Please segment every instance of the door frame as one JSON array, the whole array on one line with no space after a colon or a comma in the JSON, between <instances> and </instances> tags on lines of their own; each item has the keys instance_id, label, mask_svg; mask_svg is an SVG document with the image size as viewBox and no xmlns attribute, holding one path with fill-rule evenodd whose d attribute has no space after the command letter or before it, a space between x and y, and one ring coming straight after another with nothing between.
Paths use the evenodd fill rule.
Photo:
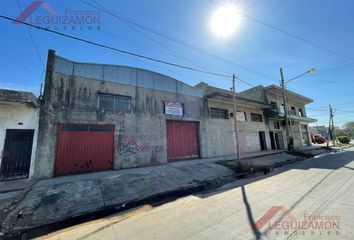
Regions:
<instances>
[{"instance_id":1,"label":"door frame","mask_svg":"<svg viewBox=\"0 0 354 240\"><path fill-rule=\"evenodd\" d=\"M35 136L35 129L9 128L10 129L5 129L4 143L2 147L2 151L3 153L1 158L0 169L0 181L4 181L22 179L27 179L31 176L30 175L32 164L33 151ZM19 131L26 132L31 132L32 134L31 145L29 157L29 163L28 167L27 174L21 175L21 177L3 177L2 174L2 170L4 166L4 154L6 149L5 149L8 137L8 132L10 131L14 131L21 132Z\"/></svg>"},{"instance_id":2,"label":"door frame","mask_svg":"<svg viewBox=\"0 0 354 240\"><path fill-rule=\"evenodd\" d=\"M167 162L173 162L186 160L190 160L197 159L201 158L201 148L200 150L201 144L200 145L201 140L200 131L201 124L200 120L192 120L178 119L174 119L166 118L165 124L166 128L166 134L165 132L166 140L166 150ZM196 131L197 129L197 157L189 158L185 158L170 160L168 157L168 147L167 130L167 121L184 122L192 122L197 124Z\"/></svg>"},{"instance_id":3,"label":"door frame","mask_svg":"<svg viewBox=\"0 0 354 240\"><path fill-rule=\"evenodd\" d=\"M272 150L276 150L277 148L277 144L275 140L275 134L274 136L275 132L271 131L269 131L269 134L271 145Z\"/></svg>"},{"instance_id":4,"label":"door frame","mask_svg":"<svg viewBox=\"0 0 354 240\"><path fill-rule=\"evenodd\" d=\"M265 131L259 131L258 134L259 134L260 150L263 151L267 151L267 149L266 136ZM264 144L261 143L263 142ZM261 136L262 134L262 138Z\"/></svg>"},{"instance_id":5,"label":"door frame","mask_svg":"<svg viewBox=\"0 0 354 240\"><path fill-rule=\"evenodd\" d=\"M57 176L56 174L55 167L57 162L58 150L59 152L58 145L59 136L61 129L59 129L63 126L73 125L80 126L111 126L113 134L112 135L113 146L112 153L112 162L113 160L112 169L109 170L114 170L115 160L115 145L116 145L114 140L115 130L115 124L101 124L93 123L95 124L87 123L78 123L68 122L64 122L62 123L57 123L56 129L55 150L54 163L52 167L53 169L53 176L56 177L67 176L81 174L86 174L84 173L71 174L65 175L61 175ZM94 173L92 172L86 172L89 173Z\"/></svg>"}]
</instances>

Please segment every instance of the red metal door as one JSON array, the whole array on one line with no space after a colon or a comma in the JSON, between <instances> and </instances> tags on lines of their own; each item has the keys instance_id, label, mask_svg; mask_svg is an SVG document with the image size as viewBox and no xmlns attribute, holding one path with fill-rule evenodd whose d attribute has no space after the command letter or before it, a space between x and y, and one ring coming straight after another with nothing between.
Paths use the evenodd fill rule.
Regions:
<instances>
[{"instance_id":1,"label":"red metal door","mask_svg":"<svg viewBox=\"0 0 354 240\"><path fill-rule=\"evenodd\" d=\"M55 176L99 171L110 170L113 168L113 161L114 141L113 137L114 127L110 125L81 125L65 124L59 126L56 155L55 170Z\"/></svg>"},{"instance_id":2,"label":"red metal door","mask_svg":"<svg viewBox=\"0 0 354 240\"><path fill-rule=\"evenodd\" d=\"M176 121L167 121L167 150L168 160L175 160L184 159L197 158L199 155L198 132L198 122Z\"/></svg>"}]
</instances>

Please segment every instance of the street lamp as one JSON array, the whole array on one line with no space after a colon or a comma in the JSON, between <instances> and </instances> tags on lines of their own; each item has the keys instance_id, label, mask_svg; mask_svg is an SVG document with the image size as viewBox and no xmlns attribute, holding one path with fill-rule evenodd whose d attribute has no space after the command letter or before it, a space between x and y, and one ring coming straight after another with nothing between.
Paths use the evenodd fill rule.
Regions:
<instances>
[{"instance_id":1,"label":"street lamp","mask_svg":"<svg viewBox=\"0 0 354 240\"><path fill-rule=\"evenodd\" d=\"M285 95L286 89L286 83L288 83L306 74L314 72L316 70L313 68L309 69L308 71L286 81L284 80L283 71L281 67L280 69L281 81L282 93L284 109L285 120L286 132L287 138L288 150L291 151L293 150L293 136L290 137L288 123L289 125L288 112L287 103Z\"/></svg>"}]
</instances>

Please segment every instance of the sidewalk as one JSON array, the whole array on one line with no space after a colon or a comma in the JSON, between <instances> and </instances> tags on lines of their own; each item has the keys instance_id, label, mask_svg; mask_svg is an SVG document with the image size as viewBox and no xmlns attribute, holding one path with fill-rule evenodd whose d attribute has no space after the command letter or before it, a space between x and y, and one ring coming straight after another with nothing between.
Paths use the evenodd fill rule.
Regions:
<instances>
[{"instance_id":1,"label":"sidewalk","mask_svg":"<svg viewBox=\"0 0 354 240\"><path fill-rule=\"evenodd\" d=\"M288 154L283 152L284 153L277 153L279 154L265 156L253 158L246 159L242 159L241 162L242 163L247 166L254 167L259 169L266 168L272 168L276 167L293 162L298 161L304 159L298 156Z\"/></svg>"},{"instance_id":2,"label":"sidewalk","mask_svg":"<svg viewBox=\"0 0 354 240\"><path fill-rule=\"evenodd\" d=\"M0 182L0 205L0 219L1 224L0 232L9 233L29 229L96 212L114 208L121 209L143 203L156 201L167 197L180 195L219 186L235 179L235 174L231 169L216 163L221 160L228 161L235 159L234 155L216 158L182 161L156 166L115 171L109 171L61 177L51 179L36 181L23 180L12 183L8 182ZM286 154L281 150L244 154L242 158L261 165L288 161L289 155L294 160L294 156ZM10 193L10 184L12 184L16 191Z\"/></svg>"},{"instance_id":3,"label":"sidewalk","mask_svg":"<svg viewBox=\"0 0 354 240\"><path fill-rule=\"evenodd\" d=\"M172 193L184 192L194 190L202 189L208 186L213 185L217 186L227 182L234 178L234 172L230 169L210 161L193 160L195 161L183 161L159 166L113 171L101 172L62 177L39 181L22 191L11 204L7 203L6 205L1 207L0 221L2 223L0 232L6 233L19 231L45 225L66 219L114 207L119 209L121 207L151 198L159 199L159 197L165 197Z\"/></svg>"}]
</instances>

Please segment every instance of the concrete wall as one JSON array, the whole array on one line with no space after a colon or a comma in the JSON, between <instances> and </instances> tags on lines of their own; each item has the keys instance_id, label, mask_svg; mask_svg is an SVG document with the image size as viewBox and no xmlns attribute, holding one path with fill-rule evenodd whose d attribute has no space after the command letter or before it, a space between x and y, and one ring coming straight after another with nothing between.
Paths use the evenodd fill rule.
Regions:
<instances>
[{"instance_id":1,"label":"concrete wall","mask_svg":"<svg viewBox=\"0 0 354 240\"><path fill-rule=\"evenodd\" d=\"M206 144L205 143L205 148L207 148L205 155L210 157L233 154L237 153L236 150L236 144L234 128L234 118L224 119L209 118L204 118L203 120L205 131L203 131ZM251 113L255 113L263 115L263 113L260 107L243 105L244 104L237 104L237 111L246 113L247 122L238 121L239 145L241 153L245 153L261 151L259 136L259 131L264 131L266 136L267 151L271 149L267 119L263 118L264 122L257 122L251 121ZM232 103L217 101L209 98L208 104L208 108L218 108L225 109L232 113L233 111L233 107Z\"/></svg>"},{"instance_id":2,"label":"concrete wall","mask_svg":"<svg viewBox=\"0 0 354 240\"><path fill-rule=\"evenodd\" d=\"M50 96L45 98L45 105L43 112L40 142L38 150L38 160L36 164L36 174L39 178L52 177L54 173L55 152L57 127L59 123L79 123L102 124L112 124L115 126L114 141L115 150L114 159L114 169L120 169L166 163L167 159L166 130L166 119L175 119L168 116L163 113L163 101L176 101L184 103L185 111L185 115L182 120L192 120L199 121L202 107L202 98L195 97L132 86L74 76L70 76L62 74L53 73L51 81L51 87L46 89L45 96ZM131 112L127 113L122 113L98 108L98 92L128 96L131 96ZM126 142L123 138L133 138L139 145L143 144L148 147L134 153L123 151L122 143Z\"/></svg>"},{"instance_id":3,"label":"concrete wall","mask_svg":"<svg viewBox=\"0 0 354 240\"><path fill-rule=\"evenodd\" d=\"M36 154L37 141L38 127L39 109L35 108L31 105L23 103L5 102L0 102L0 163L1 168L1 161L3 156L3 152L6 134L6 129L29 129L34 130L34 134L33 141L31 161L30 172L30 178L33 174L33 171L35 162Z\"/></svg>"},{"instance_id":4,"label":"concrete wall","mask_svg":"<svg viewBox=\"0 0 354 240\"><path fill-rule=\"evenodd\" d=\"M282 124L282 120L276 120L272 119L270 120L269 121L269 131L273 131L274 133L277 132L279 134L281 134L282 138L283 149L287 149L287 145L286 134L285 126ZM276 122L279 122L280 128L278 129L274 127L274 123Z\"/></svg>"}]
</instances>

